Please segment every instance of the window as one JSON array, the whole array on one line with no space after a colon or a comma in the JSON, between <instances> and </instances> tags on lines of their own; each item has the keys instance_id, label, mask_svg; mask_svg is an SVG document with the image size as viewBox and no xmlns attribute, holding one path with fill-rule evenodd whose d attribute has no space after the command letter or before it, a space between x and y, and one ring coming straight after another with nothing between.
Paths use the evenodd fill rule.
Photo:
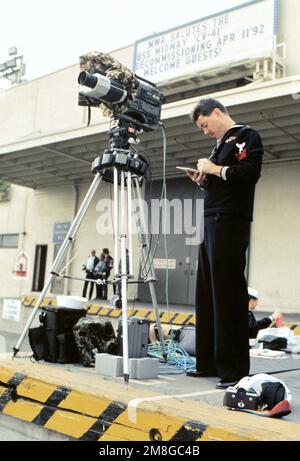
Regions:
<instances>
[{"instance_id":1,"label":"window","mask_svg":"<svg viewBox=\"0 0 300 461\"><path fill-rule=\"evenodd\" d=\"M19 234L0 234L0 248L18 248L18 244Z\"/></svg>"}]
</instances>

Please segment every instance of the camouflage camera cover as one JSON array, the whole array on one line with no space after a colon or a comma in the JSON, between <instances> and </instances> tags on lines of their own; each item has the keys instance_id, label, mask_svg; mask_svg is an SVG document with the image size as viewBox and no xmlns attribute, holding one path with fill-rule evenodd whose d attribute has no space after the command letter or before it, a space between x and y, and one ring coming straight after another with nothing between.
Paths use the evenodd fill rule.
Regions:
<instances>
[{"instance_id":1,"label":"camouflage camera cover","mask_svg":"<svg viewBox=\"0 0 300 461\"><path fill-rule=\"evenodd\" d=\"M139 82L134 73L110 55L96 51L91 51L79 57L80 59L80 69L87 71L92 74L100 71L105 73L106 77L112 80L118 81L119 83L123 84L126 89L128 94L125 100L120 104L116 104L108 108L108 103L99 103L94 99L89 105L96 107L100 107L104 116L116 118L127 109L128 102L134 99ZM86 105L86 103L79 96L79 105Z\"/></svg>"}]
</instances>

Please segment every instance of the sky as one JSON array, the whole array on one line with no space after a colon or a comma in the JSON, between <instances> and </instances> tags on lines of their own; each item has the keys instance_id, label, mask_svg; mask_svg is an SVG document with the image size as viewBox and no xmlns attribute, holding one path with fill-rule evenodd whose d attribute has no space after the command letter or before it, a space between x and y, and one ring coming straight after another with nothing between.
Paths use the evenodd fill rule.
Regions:
<instances>
[{"instance_id":1,"label":"sky","mask_svg":"<svg viewBox=\"0 0 300 461\"><path fill-rule=\"evenodd\" d=\"M132 44L137 40L154 33L160 32L248 2L250 0L185 0L181 2L177 0L153 0L136 2L128 0L101 0L15 0L8 2L3 0L0 4L0 64L8 59L8 48L14 46L18 48L18 53L24 55L24 61L26 65L26 79L30 80L77 63L80 55L92 49L103 52L108 52ZM8 83L0 78L0 88L6 88Z\"/></svg>"}]
</instances>

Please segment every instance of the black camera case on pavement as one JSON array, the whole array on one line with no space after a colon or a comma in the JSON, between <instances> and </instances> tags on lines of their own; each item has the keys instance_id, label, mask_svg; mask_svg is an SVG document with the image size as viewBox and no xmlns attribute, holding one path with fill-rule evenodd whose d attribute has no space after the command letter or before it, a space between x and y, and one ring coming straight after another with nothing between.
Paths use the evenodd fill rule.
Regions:
<instances>
[{"instance_id":1,"label":"black camera case on pavement","mask_svg":"<svg viewBox=\"0 0 300 461\"><path fill-rule=\"evenodd\" d=\"M86 309L74 309L58 307L49 307L42 308L39 318L41 325L36 328L29 329L29 342L33 353L33 357L37 360L44 360L49 362L70 363L78 363L80 360L72 329L79 319L86 315Z\"/></svg>"},{"instance_id":2,"label":"black camera case on pavement","mask_svg":"<svg viewBox=\"0 0 300 461\"><path fill-rule=\"evenodd\" d=\"M234 389L230 389L230 386L225 392L223 403L223 405L230 409L245 409L258 410L260 406L260 396L253 392L249 392L242 388Z\"/></svg>"},{"instance_id":3,"label":"black camera case on pavement","mask_svg":"<svg viewBox=\"0 0 300 461\"><path fill-rule=\"evenodd\" d=\"M273 335L267 335L260 338L259 341L263 343L263 347L264 349L277 350L283 349L287 347L287 339L284 337L280 337Z\"/></svg>"}]
</instances>

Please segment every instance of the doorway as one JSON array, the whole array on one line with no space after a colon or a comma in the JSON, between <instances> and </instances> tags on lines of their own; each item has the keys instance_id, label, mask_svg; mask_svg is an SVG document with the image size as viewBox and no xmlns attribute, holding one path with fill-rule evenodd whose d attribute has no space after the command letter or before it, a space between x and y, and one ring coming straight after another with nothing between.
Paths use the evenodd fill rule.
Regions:
<instances>
[{"instance_id":1,"label":"doorway","mask_svg":"<svg viewBox=\"0 0 300 461\"><path fill-rule=\"evenodd\" d=\"M47 245L36 245L35 255L34 270L33 280L32 291L42 291L44 285L45 279L46 264L47 254Z\"/></svg>"}]
</instances>

